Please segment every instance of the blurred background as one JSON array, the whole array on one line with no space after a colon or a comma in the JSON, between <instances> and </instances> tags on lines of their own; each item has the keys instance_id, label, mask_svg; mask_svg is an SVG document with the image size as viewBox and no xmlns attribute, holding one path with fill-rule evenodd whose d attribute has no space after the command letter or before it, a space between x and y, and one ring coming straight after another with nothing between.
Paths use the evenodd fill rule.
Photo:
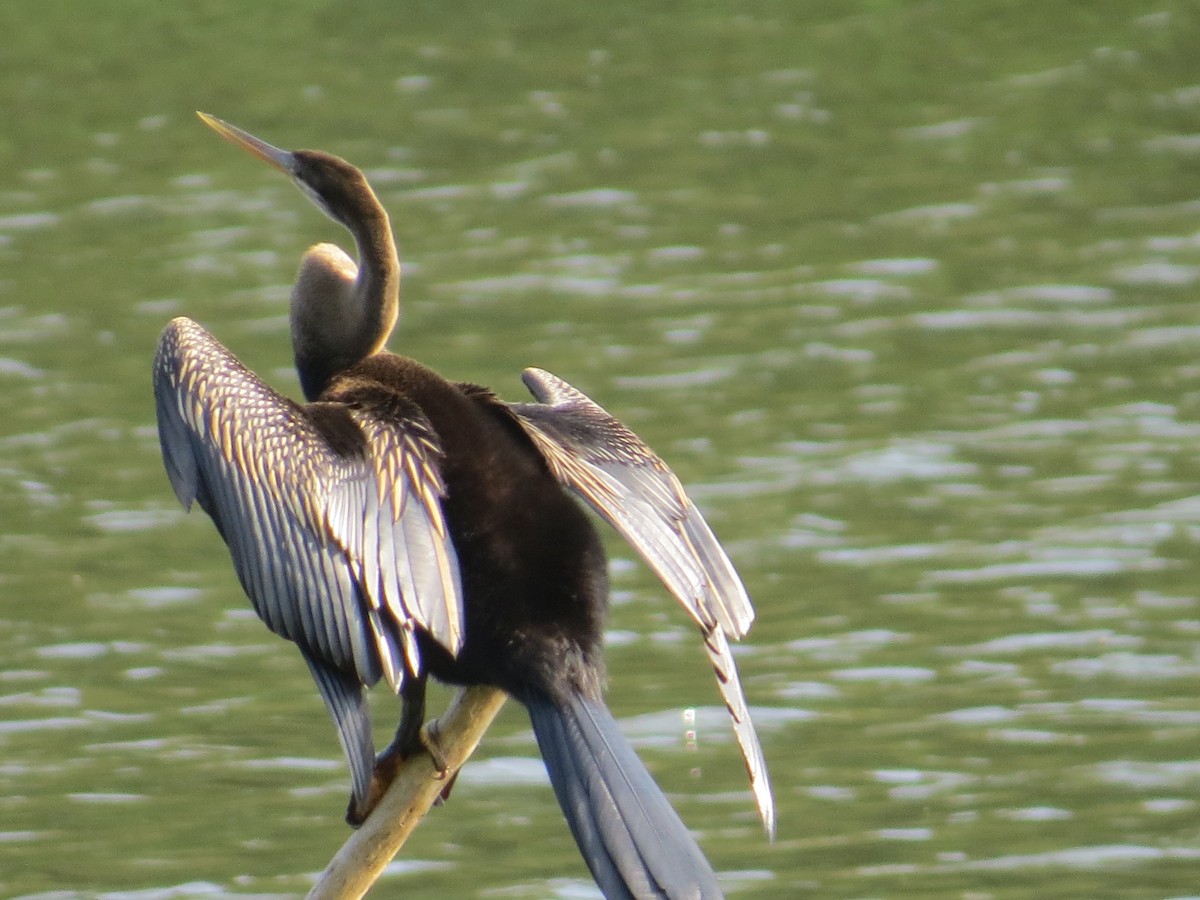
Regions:
<instances>
[{"instance_id":1,"label":"blurred background","mask_svg":"<svg viewBox=\"0 0 1200 900\"><path fill-rule=\"evenodd\" d=\"M1200 604L1200 458L1200 16L1194 3L863 2L328 2L55 4L8 0L0 11L0 896L65 900L299 896L342 841L348 778L332 728L299 655L254 618L210 521L178 510L159 461L148 370L159 330L175 314L197 318L256 370L293 395L286 299L300 253L317 240L349 241L276 172L220 141L192 116L205 109L283 147L333 150L366 170L392 216L405 266L404 314L391 348L521 400L520 368L541 365L580 387L637 431L679 472L744 575L760 617L738 658L769 757L780 809L779 840L764 840L698 639L682 611L614 539L610 704L737 898L1195 897L1200 850ZM416 898L597 898L544 777L523 710L509 706L446 804L428 818L375 892ZM396 700L375 696L380 739L396 720Z\"/></svg>"}]
</instances>

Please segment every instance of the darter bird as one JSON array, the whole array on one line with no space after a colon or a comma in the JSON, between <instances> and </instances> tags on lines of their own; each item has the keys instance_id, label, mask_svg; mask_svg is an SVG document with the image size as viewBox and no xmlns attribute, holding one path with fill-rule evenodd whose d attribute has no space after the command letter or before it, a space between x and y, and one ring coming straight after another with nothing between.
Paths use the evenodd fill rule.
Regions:
<instances>
[{"instance_id":1,"label":"darter bird","mask_svg":"<svg viewBox=\"0 0 1200 900\"><path fill-rule=\"evenodd\" d=\"M173 319L161 337L154 365L156 411L164 462L175 493L186 508L197 501L225 539L241 585L268 628L298 645L333 719L353 778L348 820L361 823L386 788L400 759L421 750L426 678L456 685L486 684L501 688L526 706L556 795L585 861L607 898L720 898L713 869L622 733L603 700L602 630L608 602L607 565L599 536L579 499L627 539L697 624L731 717L763 824L773 835L775 812L765 764L728 643L745 635L754 614L740 577L674 474L642 440L577 389L546 371L530 367L522 376L537 403L505 403L487 388L448 380L421 363L384 349L398 317L400 266L389 218L361 171L336 156L314 150L284 151L216 118L199 114L219 134L285 173L319 208L353 235L358 263L335 245L318 243L304 254L289 306L294 361L306 402L297 403L267 386L201 326L186 318ZM364 689L382 679L403 698L400 721L393 743L376 758Z\"/></svg>"}]
</instances>

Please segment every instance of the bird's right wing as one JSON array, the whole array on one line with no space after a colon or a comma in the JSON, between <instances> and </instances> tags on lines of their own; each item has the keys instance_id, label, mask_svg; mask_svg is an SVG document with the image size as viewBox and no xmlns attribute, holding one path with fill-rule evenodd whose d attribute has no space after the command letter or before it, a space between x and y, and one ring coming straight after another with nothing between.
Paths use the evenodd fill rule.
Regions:
<instances>
[{"instance_id":1,"label":"bird's right wing","mask_svg":"<svg viewBox=\"0 0 1200 900\"><path fill-rule=\"evenodd\" d=\"M384 419L340 404L297 404L267 386L196 322L180 317L169 323L160 340L153 371L158 425L165 466L176 495L186 508L195 500L210 515L229 548L237 574L257 613L274 632L299 644L336 722L355 776L356 795L369 775L374 753L357 683L371 685L382 675L395 690L419 665L414 629L424 629L454 654L462 647L461 592L457 560L441 510L440 448L430 424L414 405Z\"/></svg>"}]
</instances>

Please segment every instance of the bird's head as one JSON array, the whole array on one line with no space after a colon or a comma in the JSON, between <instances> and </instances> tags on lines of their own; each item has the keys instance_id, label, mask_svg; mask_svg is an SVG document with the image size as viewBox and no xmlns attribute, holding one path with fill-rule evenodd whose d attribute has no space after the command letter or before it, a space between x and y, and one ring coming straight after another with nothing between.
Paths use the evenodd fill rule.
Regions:
<instances>
[{"instance_id":1,"label":"bird's head","mask_svg":"<svg viewBox=\"0 0 1200 900\"><path fill-rule=\"evenodd\" d=\"M382 209L362 172L357 168L339 157L322 151L308 150L287 151L272 145L220 119L199 111L198 117L221 136L286 174L315 205L336 222L352 229L354 224Z\"/></svg>"}]
</instances>

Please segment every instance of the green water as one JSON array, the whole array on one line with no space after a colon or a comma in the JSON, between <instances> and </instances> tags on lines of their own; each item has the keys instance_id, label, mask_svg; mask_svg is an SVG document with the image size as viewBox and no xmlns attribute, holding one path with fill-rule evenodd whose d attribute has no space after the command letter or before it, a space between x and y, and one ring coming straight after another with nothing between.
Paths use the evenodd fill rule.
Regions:
<instances>
[{"instance_id":1,"label":"green water","mask_svg":"<svg viewBox=\"0 0 1200 900\"><path fill-rule=\"evenodd\" d=\"M68 900L301 895L341 841L347 778L330 725L298 655L253 618L209 521L177 511L157 455L148 367L160 327L177 313L200 319L254 368L292 392L285 298L299 253L316 240L347 240L280 177L203 129L191 110L208 110L283 146L328 148L365 168L392 213L406 266L404 319L392 347L521 399L520 368L538 364L574 382L641 433L683 476L742 571L760 615L740 658L780 801L780 839L764 841L700 649L683 615L615 540L610 702L737 898L1179 898L1200 892L1200 565L1200 312L1200 19L1193 4L1077 3L464 3L56 4L9 0L0 11L0 728L0 895ZM537 763L527 720L513 707L498 722L448 804L428 818L374 896L576 898L596 896ZM698 743L688 744L681 712L699 711ZM377 697L381 731L396 714Z\"/></svg>"}]
</instances>

